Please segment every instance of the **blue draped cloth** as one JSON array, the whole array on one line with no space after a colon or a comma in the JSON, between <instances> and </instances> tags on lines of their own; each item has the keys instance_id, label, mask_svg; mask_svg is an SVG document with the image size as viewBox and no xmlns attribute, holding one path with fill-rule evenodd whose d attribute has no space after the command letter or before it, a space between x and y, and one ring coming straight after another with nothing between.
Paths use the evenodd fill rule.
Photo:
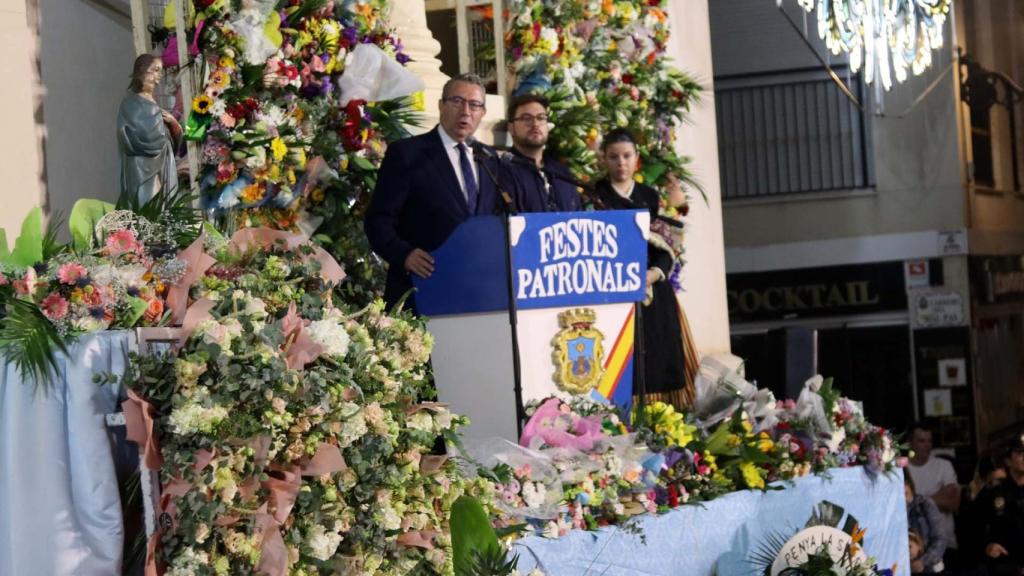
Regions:
<instances>
[{"instance_id":1,"label":"blue draped cloth","mask_svg":"<svg viewBox=\"0 0 1024 576\"><path fill-rule=\"evenodd\" d=\"M114 455L125 450L105 424L105 415L119 410L120 384L95 384L92 377L99 372L123 376L135 335L129 331L112 331L82 336L69 350L69 354L58 356L59 370L56 376L38 388L22 379L16 368L7 361L0 375L0 552L0 576L44 575L53 576L109 576L121 573L124 530Z\"/></svg>"},{"instance_id":2,"label":"blue draped cloth","mask_svg":"<svg viewBox=\"0 0 1024 576\"><path fill-rule=\"evenodd\" d=\"M832 480L814 476L802 478L781 491L743 491L729 494L702 505L682 507L660 516L646 516L639 519L646 542L618 527L608 527L596 532L574 531L559 539L547 539L537 536L519 539L510 552L519 555L519 569L522 575L537 567L550 576L602 575L607 576L695 576L755 574L757 569L751 559L771 534L780 534L788 538L804 527L818 503L824 500L840 505L866 529L863 546L867 554L876 558L881 569L897 564L896 576L909 576L908 529L902 472L870 478L861 468L831 470Z\"/></svg>"}]
</instances>

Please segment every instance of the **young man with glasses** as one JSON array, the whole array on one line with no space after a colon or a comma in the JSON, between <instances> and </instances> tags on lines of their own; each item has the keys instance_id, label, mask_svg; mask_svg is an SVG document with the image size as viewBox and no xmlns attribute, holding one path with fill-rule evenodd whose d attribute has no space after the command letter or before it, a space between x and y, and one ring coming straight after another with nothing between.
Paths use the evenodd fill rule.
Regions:
<instances>
[{"instance_id":1,"label":"young man with glasses","mask_svg":"<svg viewBox=\"0 0 1024 576\"><path fill-rule=\"evenodd\" d=\"M465 74L453 78L444 85L439 103L440 124L427 133L396 141L389 146L382 163L373 195L365 216L364 226L371 248L389 264L384 297L388 308L394 306L412 287L411 274L426 278L434 272L435 262L430 252L438 248L459 224L471 216L493 214L497 198L495 187L481 161L497 165L495 158L480 160L474 158L472 137L485 113L485 91L483 83L477 75ZM404 306L416 313L415 300L411 294Z\"/></svg>"},{"instance_id":2,"label":"young man with glasses","mask_svg":"<svg viewBox=\"0 0 1024 576\"><path fill-rule=\"evenodd\" d=\"M545 152L551 125L547 98L537 94L524 94L513 98L508 108L507 123L513 146L509 164L515 181L518 207L521 212L566 211L577 211L582 209L582 203L573 177L567 168Z\"/></svg>"}]
</instances>

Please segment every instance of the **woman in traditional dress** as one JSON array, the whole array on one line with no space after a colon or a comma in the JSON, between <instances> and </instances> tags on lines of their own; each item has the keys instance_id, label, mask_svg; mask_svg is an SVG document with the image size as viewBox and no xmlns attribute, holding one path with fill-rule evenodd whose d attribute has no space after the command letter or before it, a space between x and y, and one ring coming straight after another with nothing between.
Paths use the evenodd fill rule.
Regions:
<instances>
[{"instance_id":1,"label":"woman in traditional dress","mask_svg":"<svg viewBox=\"0 0 1024 576\"><path fill-rule=\"evenodd\" d=\"M154 91L162 76L163 66L159 58L150 54L142 54L135 60L129 92L122 101L119 110L117 124L117 138L121 163L120 194L136 198L141 206L161 191L177 188L176 164L174 151L180 141L181 127L170 113L160 108L155 99Z\"/></svg>"},{"instance_id":2,"label":"woman in traditional dress","mask_svg":"<svg viewBox=\"0 0 1024 576\"><path fill-rule=\"evenodd\" d=\"M668 280L674 264L672 249L658 234L652 233L649 237L646 279L647 296L642 309L641 319L643 335L645 390L648 401L658 400L670 403L680 408L689 404L690 400L687 390L679 311L674 291ZM635 181L639 157L634 136L628 130L620 128L609 132L602 141L600 157L608 176L595 184L597 198L605 209L647 209L650 213L652 228L659 219L659 194L655 189Z\"/></svg>"}]
</instances>

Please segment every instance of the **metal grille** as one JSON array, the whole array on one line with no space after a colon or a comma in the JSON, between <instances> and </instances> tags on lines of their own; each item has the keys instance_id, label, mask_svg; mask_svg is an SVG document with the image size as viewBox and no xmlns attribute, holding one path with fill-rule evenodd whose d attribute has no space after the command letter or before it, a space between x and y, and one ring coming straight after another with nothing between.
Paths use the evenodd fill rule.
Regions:
<instances>
[{"instance_id":1,"label":"metal grille","mask_svg":"<svg viewBox=\"0 0 1024 576\"><path fill-rule=\"evenodd\" d=\"M486 19L480 14L475 11L470 11L469 26L470 37L471 71L486 80L495 81L496 69L495 65L493 21Z\"/></svg>"},{"instance_id":2,"label":"metal grille","mask_svg":"<svg viewBox=\"0 0 1024 576\"><path fill-rule=\"evenodd\" d=\"M717 79L715 91L721 183L724 199L735 199L862 188L873 185L869 120L822 71L812 71ZM846 84L859 101L864 103L864 89L858 76L853 76Z\"/></svg>"}]
</instances>

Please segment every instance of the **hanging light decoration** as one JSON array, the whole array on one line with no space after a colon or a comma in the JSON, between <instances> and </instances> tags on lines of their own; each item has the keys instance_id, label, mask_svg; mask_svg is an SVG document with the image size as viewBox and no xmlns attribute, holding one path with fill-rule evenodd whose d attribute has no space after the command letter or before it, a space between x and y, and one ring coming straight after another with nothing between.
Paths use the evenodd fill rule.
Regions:
<instances>
[{"instance_id":1,"label":"hanging light decoration","mask_svg":"<svg viewBox=\"0 0 1024 576\"><path fill-rule=\"evenodd\" d=\"M933 51L943 46L943 27L953 0L796 0L807 13L817 9L818 36L825 40L827 48L834 54L845 52L849 54L851 69L855 72L864 66L866 83L872 83L877 74L886 91L891 87L893 75L899 83L906 80L908 67L916 76L930 66ZM781 7L782 0L776 0Z\"/></svg>"}]
</instances>

